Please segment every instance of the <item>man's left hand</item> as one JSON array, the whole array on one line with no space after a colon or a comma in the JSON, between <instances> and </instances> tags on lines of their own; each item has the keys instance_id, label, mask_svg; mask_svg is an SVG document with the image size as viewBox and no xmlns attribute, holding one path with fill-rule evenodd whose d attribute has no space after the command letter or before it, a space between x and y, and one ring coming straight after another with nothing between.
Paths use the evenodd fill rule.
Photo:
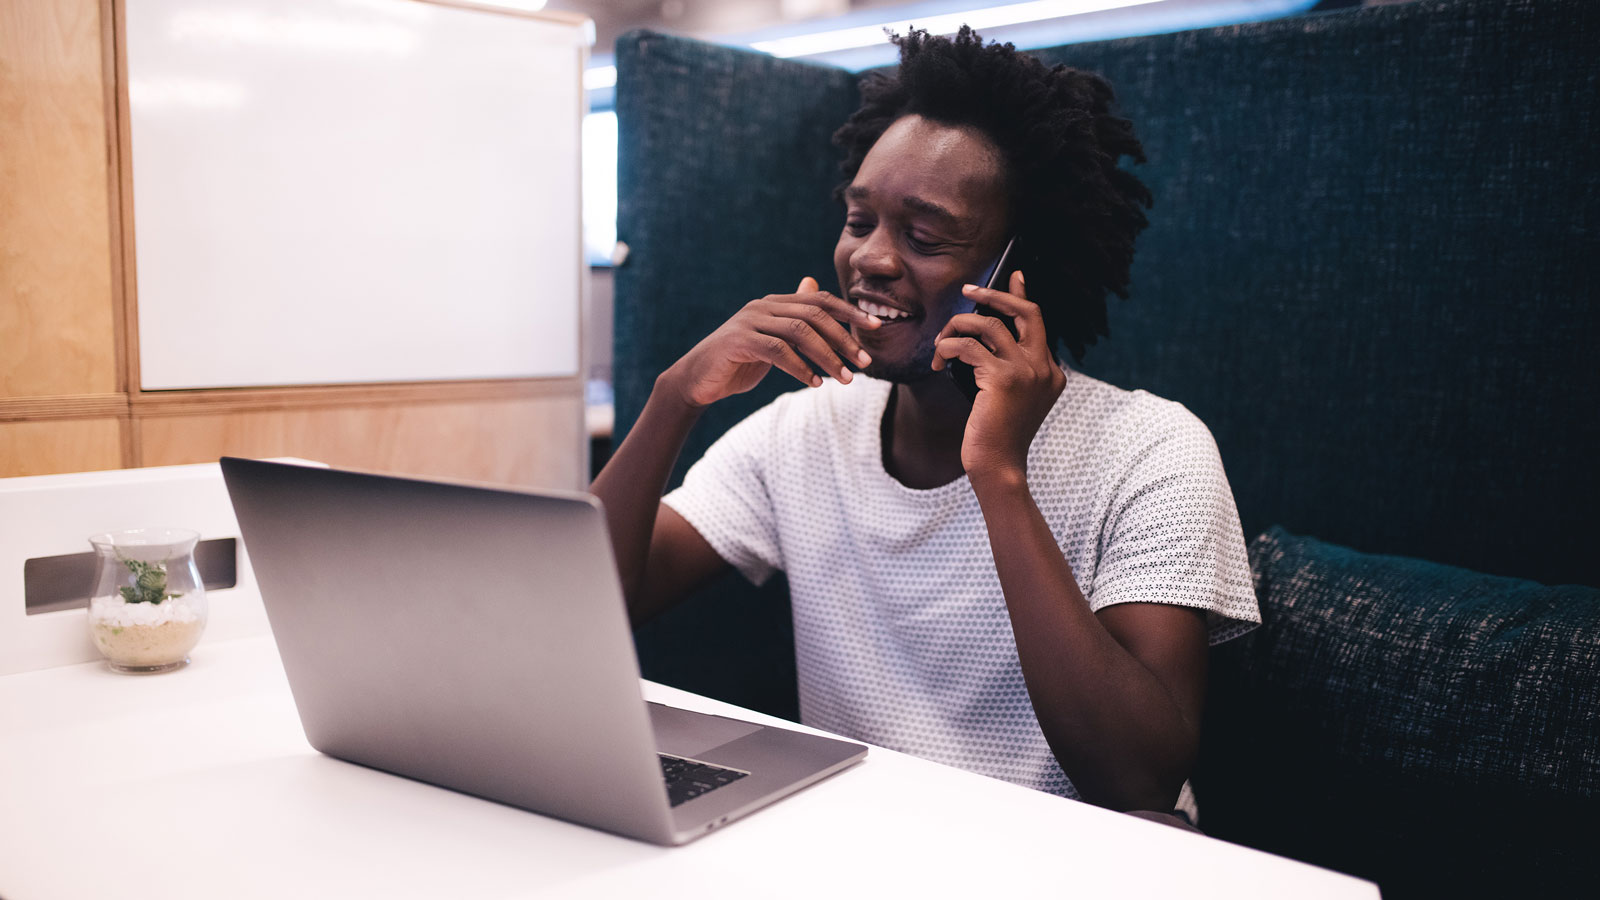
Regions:
<instances>
[{"instance_id":1,"label":"man's left hand","mask_svg":"<svg viewBox=\"0 0 1600 900\"><path fill-rule=\"evenodd\" d=\"M1015 338L1004 322L993 316L971 313L954 315L935 339L934 370L942 370L954 358L973 366L978 392L965 428L961 452L962 466L974 481L990 475L1025 477L1028 450L1037 430L1065 386L1066 376L1048 346L1042 314L1037 304L1028 301L1022 272L1012 273L1009 293L968 284L963 289L965 297L1011 319L1017 331Z\"/></svg>"}]
</instances>

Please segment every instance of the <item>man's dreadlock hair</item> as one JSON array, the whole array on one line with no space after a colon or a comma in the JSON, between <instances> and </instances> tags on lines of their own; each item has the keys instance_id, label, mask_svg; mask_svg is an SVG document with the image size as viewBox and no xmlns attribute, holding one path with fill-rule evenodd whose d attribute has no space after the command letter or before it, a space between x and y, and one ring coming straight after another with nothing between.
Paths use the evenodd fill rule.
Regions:
<instances>
[{"instance_id":1,"label":"man's dreadlock hair","mask_svg":"<svg viewBox=\"0 0 1600 900\"><path fill-rule=\"evenodd\" d=\"M914 29L904 36L890 36L902 55L897 74L870 73L862 82L862 105L832 139L847 154L841 165L845 180L834 193L840 200L871 148L893 122L912 113L945 125L976 127L1000 149L1004 159L1016 265L1026 273L1028 297L1041 307L1051 348L1064 344L1076 361L1099 336L1108 336L1106 293L1127 297L1135 237L1146 226L1151 194L1142 181L1118 167L1121 156L1144 163L1144 153L1129 121L1112 114L1113 90L1103 77L1058 65L1052 69L1008 43L984 45L978 34L965 25L952 40Z\"/></svg>"}]
</instances>

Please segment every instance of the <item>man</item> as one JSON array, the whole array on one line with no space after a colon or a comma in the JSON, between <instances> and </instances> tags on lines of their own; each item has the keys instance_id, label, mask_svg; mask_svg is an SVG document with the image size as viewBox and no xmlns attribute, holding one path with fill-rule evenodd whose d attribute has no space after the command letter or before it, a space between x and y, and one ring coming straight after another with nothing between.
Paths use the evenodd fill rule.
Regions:
<instances>
[{"instance_id":1,"label":"man","mask_svg":"<svg viewBox=\"0 0 1600 900\"><path fill-rule=\"evenodd\" d=\"M1110 114L1111 88L1099 77L1044 64L964 29L952 40L914 31L900 39L900 71L865 83L862 106L834 138L845 150L845 221L835 251L839 296L806 277L794 292L753 300L659 376L637 423L592 487L605 503L631 615L641 622L731 565L757 583L779 567L788 573L793 604L802 718L807 724L1120 811L1192 809L1185 786L1197 752L1209 646L1259 623L1237 513L1211 435L1178 404L1100 383L1057 360L1062 345L1077 359L1105 328L1106 293L1123 295L1149 192L1117 160L1144 156L1128 122ZM774 368L809 386L781 397L727 432L665 500L660 491L700 409L755 385ZM1018 269L1000 291L974 285L1013 239ZM957 362L971 366L978 393L971 401L946 371Z\"/></svg>"}]
</instances>

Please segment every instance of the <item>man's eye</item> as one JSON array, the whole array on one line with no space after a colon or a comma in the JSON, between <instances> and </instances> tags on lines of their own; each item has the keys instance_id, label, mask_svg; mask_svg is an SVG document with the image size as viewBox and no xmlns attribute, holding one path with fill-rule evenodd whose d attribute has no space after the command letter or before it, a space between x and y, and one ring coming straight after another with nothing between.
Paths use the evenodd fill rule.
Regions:
<instances>
[{"instance_id":1,"label":"man's eye","mask_svg":"<svg viewBox=\"0 0 1600 900\"><path fill-rule=\"evenodd\" d=\"M870 222L859 220L847 220L845 227L847 231L853 236L862 236L869 232L872 226Z\"/></svg>"},{"instance_id":2,"label":"man's eye","mask_svg":"<svg viewBox=\"0 0 1600 900\"><path fill-rule=\"evenodd\" d=\"M908 233L907 238L908 244L915 250L920 253L929 253L936 252L941 246L940 242L936 240L922 238L913 233Z\"/></svg>"}]
</instances>

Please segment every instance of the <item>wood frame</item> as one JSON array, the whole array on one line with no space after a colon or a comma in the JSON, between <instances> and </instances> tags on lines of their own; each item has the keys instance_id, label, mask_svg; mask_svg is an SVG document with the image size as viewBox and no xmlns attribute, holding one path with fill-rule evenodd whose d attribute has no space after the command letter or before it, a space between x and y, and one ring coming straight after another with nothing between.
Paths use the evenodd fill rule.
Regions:
<instances>
[{"instance_id":1,"label":"wood frame","mask_svg":"<svg viewBox=\"0 0 1600 900\"><path fill-rule=\"evenodd\" d=\"M582 402L587 360L582 350L583 316L579 316L580 351L575 375L537 378L307 385L299 386L146 391L141 388L138 316L137 243L135 228L125 0L95 0L99 11L101 77L104 108L110 266L110 305L116 393L0 398L0 422L115 418L119 424L119 457L124 468L143 465L142 422L155 417L208 416L347 407L354 413L376 406L456 405L499 400L527 400L557 411L567 404L541 401L576 401L572 433L586 435ZM411 0L436 5L577 25L588 21L587 17L567 12L527 12L456 0ZM588 272L582 253L581 213L574 229L581 311L588 306ZM580 439L572 448L580 471L587 472L588 441ZM580 44L579 77L588 57L587 44ZM576 99L580 116L586 111L587 100L581 91ZM581 184L581 169L572 175Z\"/></svg>"},{"instance_id":2,"label":"wood frame","mask_svg":"<svg viewBox=\"0 0 1600 900\"><path fill-rule=\"evenodd\" d=\"M137 371L137 338L134 313L126 287L130 278L128 271L133 264L131 207L127 200L131 195L131 177L126 177L130 143L126 120L126 57L122 35L123 0L100 0L102 33L102 70L105 80L105 112L108 131L107 152L108 176L108 226L110 231L113 340L117 356L117 385L123 396L121 439L122 465L127 468L140 466L140 449L135 438L128 393L135 385L128 373Z\"/></svg>"}]
</instances>

